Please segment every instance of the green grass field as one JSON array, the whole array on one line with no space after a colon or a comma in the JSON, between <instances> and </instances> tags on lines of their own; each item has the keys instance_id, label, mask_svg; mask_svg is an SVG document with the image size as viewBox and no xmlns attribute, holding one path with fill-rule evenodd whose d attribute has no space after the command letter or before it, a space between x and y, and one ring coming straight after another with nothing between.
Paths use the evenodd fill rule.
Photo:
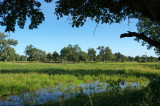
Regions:
<instances>
[{"instance_id":1,"label":"green grass field","mask_svg":"<svg viewBox=\"0 0 160 106\"><path fill-rule=\"evenodd\" d=\"M90 63L64 64L42 63L21 63L11 62L5 63L1 62L0 65L0 97L8 95L12 95L22 93L28 91L33 91L42 88L54 86L61 84L64 88L69 85L78 85L82 83L86 83L95 81L106 82L110 83L111 82L120 80L126 82L148 82L154 79L155 78L160 76L160 63L129 63L131 62L123 63Z\"/></svg>"},{"instance_id":2,"label":"green grass field","mask_svg":"<svg viewBox=\"0 0 160 106\"><path fill-rule=\"evenodd\" d=\"M101 63L91 63L69 64L64 64L42 63L11 63L7 62L9 63L0 63L0 96L5 95L9 95L16 94L30 90L28 91L30 91L50 86L57 85L60 83L66 85L64 84L73 85L77 85L81 83L85 83L95 81L107 82L112 81L116 81L120 79L124 81L131 82L139 82L148 81L160 75L160 63L109 63L105 64Z\"/></svg>"}]
</instances>

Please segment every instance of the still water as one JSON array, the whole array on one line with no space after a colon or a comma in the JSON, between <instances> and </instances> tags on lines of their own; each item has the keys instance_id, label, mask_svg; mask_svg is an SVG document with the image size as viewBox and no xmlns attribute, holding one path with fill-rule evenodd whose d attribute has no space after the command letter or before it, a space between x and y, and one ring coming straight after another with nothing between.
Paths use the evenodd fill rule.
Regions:
<instances>
[{"instance_id":1,"label":"still water","mask_svg":"<svg viewBox=\"0 0 160 106\"><path fill-rule=\"evenodd\" d=\"M15 106L20 105L18 106L25 105L30 105L30 106L34 105L43 104L50 101L53 102L57 102L61 100L63 97L63 99L67 99L75 96L79 94L79 93L83 93L89 95L91 93L95 93L104 92L108 90L109 90L108 85L107 83L99 82L90 82L92 83L85 84L81 84L77 86L72 85L72 86L63 87L59 84L58 86L54 86L49 88L43 88L39 90L37 90L33 92L27 92L19 95L15 95L4 97L0 99L0 106L2 105L9 106ZM131 83L125 82L124 84L120 84L119 86L120 88L124 88L130 86L132 88L136 87L140 87L141 85L141 83Z\"/></svg>"}]
</instances>

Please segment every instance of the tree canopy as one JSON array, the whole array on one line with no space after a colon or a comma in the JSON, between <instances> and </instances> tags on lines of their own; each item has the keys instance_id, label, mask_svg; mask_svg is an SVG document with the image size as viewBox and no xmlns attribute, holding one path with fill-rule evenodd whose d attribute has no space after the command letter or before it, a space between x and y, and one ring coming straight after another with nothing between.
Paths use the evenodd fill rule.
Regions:
<instances>
[{"instance_id":1,"label":"tree canopy","mask_svg":"<svg viewBox=\"0 0 160 106\"><path fill-rule=\"evenodd\" d=\"M151 21L147 18L141 18L137 24L137 29L139 33L143 33L149 38L147 38L144 40L143 41L138 37L134 40L137 40L139 43L141 40L142 44L143 45L147 45L148 50L149 49L153 47L154 46L155 46L154 51L155 49L156 54L160 54L160 25L156 23Z\"/></svg>"},{"instance_id":2,"label":"tree canopy","mask_svg":"<svg viewBox=\"0 0 160 106\"><path fill-rule=\"evenodd\" d=\"M102 60L105 62L106 60L106 62L111 60L111 59L113 56L111 49L108 47L100 46L96 49L99 50L99 56L101 59Z\"/></svg>"},{"instance_id":3,"label":"tree canopy","mask_svg":"<svg viewBox=\"0 0 160 106\"><path fill-rule=\"evenodd\" d=\"M124 20L128 18L135 18L139 19L143 18L147 18L152 22L157 23L155 24L160 25L160 13L159 15L160 7L160 1L158 0L57 0L56 2L55 15L56 13L58 19L64 17L62 16L67 16L71 18L73 27L76 26L76 27L83 26L87 19L91 19L97 23L109 23L109 24L122 22ZM0 1L0 24L1 26L5 26L6 31L15 31L15 25L17 24L20 28L24 28L27 19L30 19L30 22L29 29L37 28L39 24L40 24L44 21L45 17L40 8L41 7L41 3L37 0L4 0ZM147 43L149 44L147 45L154 46L157 50L155 51L159 51L160 47L160 41L151 38L152 34L148 34L144 33L147 31L142 32L140 30L138 33L134 32L128 32L121 35L121 38L128 37L135 37L142 40ZM43 0L47 2L51 2L54 0ZM157 36L160 37L159 33Z\"/></svg>"},{"instance_id":4,"label":"tree canopy","mask_svg":"<svg viewBox=\"0 0 160 106\"><path fill-rule=\"evenodd\" d=\"M45 51L35 48L34 46L30 44L31 45L27 45L25 49L26 56L27 54L29 56L29 60L32 61L45 61L46 57L46 55Z\"/></svg>"},{"instance_id":5,"label":"tree canopy","mask_svg":"<svg viewBox=\"0 0 160 106\"><path fill-rule=\"evenodd\" d=\"M88 55L90 59L90 61L95 61L96 57L96 50L95 52L94 48L89 48L88 51Z\"/></svg>"},{"instance_id":6,"label":"tree canopy","mask_svg":"<svg viewBox=\"0 0 160 106\"><path fill-rule=\"evenodd\" d=\"M96 22L109 23L118 22L122 21L128 17L131 18L147 17L151 19L153 21L157 21L160 25L160 17L159 13L160 7L159 8L160 1L158 0L58 0L56 3L56 12L55 12L59 17L63 17L64 15L71 16L73 21L73 25L76 26L83 25L87 18L90 18L96 21Z\"/></svg>"},{"instance_id":7,"label":"tree canopy","mask_svg":"<svg viewBox=\"0 0 160 106\"><path fill-rule=\"evenodd\" d=\"M139 32L128 32L120 35L121 38L128 37L136 37L137 40L142 40L143 44L147 44L149 48L154 46L155 48L156 53L159 54L160 49L159 30L155 29L159 29L160 21L160 15L159 13L160 9L159 4L160 6L160 1L158 0L68 0L60 0L56 2L56 7L55 12L59 19L60 18L64 16L68 16L71 17L72 21L72 27L77 26L75 27L83 26L85 22L86 22L88 18L96 22L97 23L108 23L110 24L115 23L119 23L128 18L130 19L134 18L139 19L139 22L137 26ZM151 23L147 25L141 25L144 23L148 23L146 22ZM148 17L148 21L141 20ZM153 40L153 36L156 36L156 40L155 37ZM144 29L140 31L139 29ZM149 33L147 33L147 29Z\"/></svg>"},{"instance_id":8,"label":"tree canopy","mask_svg":"<svg viewBox=\"0 0 160 106\"><path fill-rule=\"evenodd\" d=\"M56 62L58 59L59 55L55 50L52 55L53 60Z\"/></svg>"},{"instance_id":9,"label":"tree canopy","mask_svg":"<svg viewBox=\"0 0 160 106\"><path fill-rule=\"evenodd\" d=\"M75 61L73 62L79 61L79 55L81 51L81 47L80 49L79 45L76 44L74 45L69 44L67 47L62 48L61 52L60 50L61 57L64 61L65 59L69 62L70 61Z\"/></svg>"},{"instance_id":10,"label":"tree canopy","mask_svg":"<svg viewBox=\"0 0 160 106\"><path fill-rule=\"evenodd\" d=\"M158 0L57 0L56 3L55 13L58 17L59 18L65 16L63 15L70 16L71 16L73 21L73 26L77 26L83 25L87 18L91 18L91 19L96 21L97 22L107 23L120 22L126 19L127 17L132 18L147 17L151 19L151 21L156 21L159 25L160 23L160 15L159 13L160 9L159 4L160 6L160 1ZM37 0L1 0L0 3L0 18L2 19L0 22L1 26L6 26L6 31L14 31L15 29L15 25L18 24L20 28L23 28L25 24L27 18L28 18L32 21L31 22L29 26L30 29L37 28L38 25L44 21L44 15L41 10L40 7L41 7L41 3ZM45 0L43 1L50 2L54 0L52 0Z\"/></svg>"},{"instance_id":11,"label":"tree canopy","mask_svg":"<svg viewBox=\"0 0 160 106\"><path fill-rule=\"evenodd\" d=\"M14 47L13 49L12 46L16 46L18 43L18 41L13 39L8 39L6 38L10 36L8 35L4 34L6 33L1 33L0 31L0 58L4 58L3 59L6 63L10 56L11 57L12 56L13 58L13 56L15 53Z\"/></svg>"},{"instance_id":12,"label":"tree canopy","mask_svg":"<svg viewBox=\"0 0 160 106\"><path fill-rule=\"evenodd\" d=\"M89 48L88 51L88 53L82 50L80 46L77 44L73 45L69 44L67 47L63 47L60 52L60 54L56 51L54 51L51 55L50 51L49 53L46 53L45 51L38 49L32 45L27 45L24 52L25 52L26 56L17 54L13 47L11 46L15 46L17 41L16 40L12 40L12 45L10 44L6 44L9 39L2 37L4 34L5 33L1 33L0 40L0 47L2 48L2 47L4 44L9 46L7 46L3 47L3 49L1 49L0 50L0 61L6 61L4 62L11 61L30 61L30 62L34 61L45 62L49 62L54 63L52 62L59 63L66 62L71 63L76 62L80 63L81 62L89 63L98 62L120 62L132 61L143 62L158 62L158 58L156 57L150 56L150 57L145 54L145 55L133 57L129 56L128 57L120 53L121 52L116 53L112 53L112 50L107 46L98 46L97 50L93 48ZM98 52L97 54L95 53ZM5 36L7 36L6 34Z\"/></svg>"}]
</instances>

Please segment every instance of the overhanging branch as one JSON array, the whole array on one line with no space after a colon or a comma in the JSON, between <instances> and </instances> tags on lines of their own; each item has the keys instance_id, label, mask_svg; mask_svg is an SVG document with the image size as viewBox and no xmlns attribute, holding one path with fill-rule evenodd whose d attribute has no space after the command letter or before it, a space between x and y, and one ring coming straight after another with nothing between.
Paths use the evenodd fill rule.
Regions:
<instances>
[{"instance_id":1,"label":"overhanging branch","mask_svg":"<svg viewBox=\"0 0 160 106\"><path fill-rule=\"evenodd\" d=\"M140 34L135 32L129 32L128 30L128 33L121 34L120 38L129 37L137 37L137 38L142 40L155 47L159 49L160 51L160 42L156 41L153 40L149 38L143 33Z\"/></svg>"}]
</instances>

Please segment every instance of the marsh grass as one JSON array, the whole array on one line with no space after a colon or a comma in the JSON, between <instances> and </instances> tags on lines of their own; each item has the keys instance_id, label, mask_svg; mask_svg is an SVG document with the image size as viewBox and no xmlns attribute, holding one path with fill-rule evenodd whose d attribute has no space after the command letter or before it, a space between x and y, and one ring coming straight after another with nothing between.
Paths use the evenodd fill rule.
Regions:
<instances>
[{"instance_id":1,"label":"marsh grass","mask_svg":"<svg viewBox=\"0 0 160 106\"><path fill-rule=\"evenodd\" d=\"M30 63L11 62L5 63L1 62L0 65L0 96L12 95L22 93L28 91L33 91L42 88L61 85L64 90L66 86L70 86L73 85L77 86L82 83L86 83L95 81L106 82L111 83L109 82L121 80L127 82L140 82L142 83L151 80L160 75L160 64L158 63L109 63L105 64L101 63L89 63L71 64L61 63L63 64L43 63L34 63L36 62Z\"/></svg>"},{"instance_id":2,"label":"marsh grass","mask_svg":"<svg viewBox=\"0 0 160 106\"><path fill-rule=\"evenodd\" d=\"M75 97L73 98L67 99L63 105L64 106L92 106L90 105L99 106L159 106L160 104L160 77L158 77L153 80L146 86L135 88L129 87L125 87L127 88L122 89L117 86L111 86L111 88L114 88L106 92L97 93L95 94L87 95L83 93L81 93ZM58 103L47 102L49 103L43 104L48 106L51 105L58 106L61 104L57 102ZM117 83L116 85L119 83L115 82Z\"/></svg>"}]
</instances>

